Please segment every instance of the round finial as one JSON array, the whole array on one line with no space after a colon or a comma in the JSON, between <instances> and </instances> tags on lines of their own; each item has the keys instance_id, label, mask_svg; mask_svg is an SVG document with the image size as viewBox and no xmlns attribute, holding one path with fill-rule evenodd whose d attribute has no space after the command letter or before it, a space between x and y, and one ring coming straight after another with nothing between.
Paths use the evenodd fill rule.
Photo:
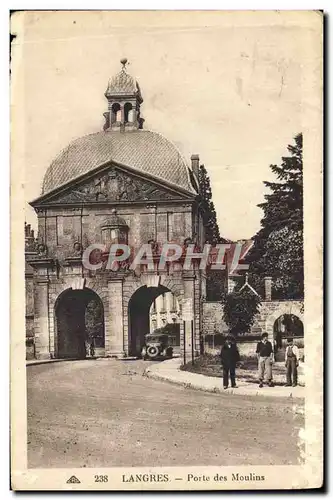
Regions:
<instances>
[{"instance_id":1,"label":"round finial","mask_svg":"<svg viewBox=\"0 0 333 500\"><path fill-rule=\"evenodd\" d=\"M112 216L113 215L116 215L117 212L115 208L114 207L111 211Z\"/></svg>"},{"instance_id":2,"label":"round finial","mask_svg":"<svg viewBox=\"0 0 333 500\"><path fill-rule=\"evenodd\" d=\"M125 67L128 61L127 58L122 58L120 61L123 66L123 69L125 69Z\"/></svg>"}]
</instances>

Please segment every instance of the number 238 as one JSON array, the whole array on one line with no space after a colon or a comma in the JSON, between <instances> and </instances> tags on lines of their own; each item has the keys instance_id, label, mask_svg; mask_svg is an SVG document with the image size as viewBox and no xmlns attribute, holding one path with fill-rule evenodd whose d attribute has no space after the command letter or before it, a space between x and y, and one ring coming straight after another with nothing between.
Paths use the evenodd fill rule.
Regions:
<instances>
[{"instance_id":1,"label":"number 238","mask_svg":"<svg viewBox=\"0 0 333 500\"><path fill-rule=\"evenodd\" d=\"M95 475L94 478L95 478L95 482L108 482L108 476L106 475Z\"/></svg>"}]
</instances>

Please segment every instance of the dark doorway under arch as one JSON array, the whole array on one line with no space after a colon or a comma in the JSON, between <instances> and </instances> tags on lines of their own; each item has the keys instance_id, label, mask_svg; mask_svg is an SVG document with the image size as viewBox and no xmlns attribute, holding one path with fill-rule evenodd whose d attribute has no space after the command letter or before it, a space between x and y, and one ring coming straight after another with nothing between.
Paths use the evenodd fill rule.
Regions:
<instances>
[{"instance_id":1,"label":"dark doorway under arch","mask_svg":"<svg viewBox=\"0 0 333 500\"><path fill-rule=\"evenodd\" d=\"M128 351L130 356L140 356L141 350L144 343L144 336L150 332L150 309L155 299L164 293L172 291L161 285L157 287L152 287L142 286L133 294L129 302L128 309Z\"/></svg>"},{"instance_id":2,"label":"dark doorway under arch","mask_svg":"<svg viewBox=\"0 0 333 500\"><path fill-rule=\"evenodd\" d=\"M102 301L98 295L91 289L75 290L69 289L62 293L58 298L55 305L55 311L57 338L57 358L71 358L84 359L86 356L86 342L91 343L93 338L96 346L100 347L104 347L104 313Z\"/></svg>"}]
</instances>

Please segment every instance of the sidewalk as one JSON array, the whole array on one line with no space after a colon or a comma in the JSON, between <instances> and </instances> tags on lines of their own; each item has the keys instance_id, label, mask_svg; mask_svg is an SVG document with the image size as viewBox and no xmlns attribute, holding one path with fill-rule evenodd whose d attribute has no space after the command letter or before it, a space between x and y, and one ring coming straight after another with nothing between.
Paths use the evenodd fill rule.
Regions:
<instances>
[{"instance_id":1,"label":"sidewalk","mask_svg":"<svg viewBox=\"0 0 333 500\"><path fill-rule=\"evenodd\" d=\"M261 395L269 397L281 397L304 398L305 394L305 388L300 386L292 387L276 386L270 389L266 384L263 388L259 388L258 384L253 384L242 381L237 381L238 388L234 388L223 389L223 383L222 378L214 377L210 377L203 375L180 370L181 362L180 358L173 359L151 365L145 370L144 375L153 379L165 381L183 386L186 388L191 388L204 391L216 393L231 394L254 396Z\"/></svg>"},{"instance_id":2,"label":"sidewalk","mask_svg":"<svg viewBox=\"0 0 333 500\"><path fill-rule=\"evenodd\" d=\"M64 359L49 359L39 360L35 359L31 360L26 360L26 366L43 364L50 363L62 362L69 361L74 361L77 359L71 358L68 358Z\"/></svg>"}]
</instances>

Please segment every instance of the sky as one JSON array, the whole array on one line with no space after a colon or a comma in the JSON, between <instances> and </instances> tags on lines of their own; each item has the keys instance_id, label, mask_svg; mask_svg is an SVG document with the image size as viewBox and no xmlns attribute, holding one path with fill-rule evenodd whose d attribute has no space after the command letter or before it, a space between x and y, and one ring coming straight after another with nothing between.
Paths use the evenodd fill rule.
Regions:
<instances>
[{"instance_id":1,"label":"sky","mask_svg":"<svg viewBox=\"0 0 333 500\"><path fill-rule=\"evenodd\" d=\"M268 165L279 163L293 137L302 130L302 117L304 110L304 97L302 93L302 74L312 55L311 48L313 35L312 24L314 13L308 13L301 25L298 13L260 12L30 12L17 14L12 28L17 34L13 48L12 108L16 110L15 134L11 141L18 142L21 153L15 158L16 166L24 170L24 186L26 202L40 196L43 177L52 159L73 139L102 129L107 103L104 94L109 78L121 70L120 59L125 57L129 60L128 71L139 83L144 100L140 113L145 119L144 128L159 132L176 144L190 165L190 154L197 153L209 173L221 236L235 240L252 237L259 230L262 211L256 206L264 200L263 180L274 180ZM36 228L36 217L32 208L26 203L26 220Z\"/></svg>"}]
</instances>

